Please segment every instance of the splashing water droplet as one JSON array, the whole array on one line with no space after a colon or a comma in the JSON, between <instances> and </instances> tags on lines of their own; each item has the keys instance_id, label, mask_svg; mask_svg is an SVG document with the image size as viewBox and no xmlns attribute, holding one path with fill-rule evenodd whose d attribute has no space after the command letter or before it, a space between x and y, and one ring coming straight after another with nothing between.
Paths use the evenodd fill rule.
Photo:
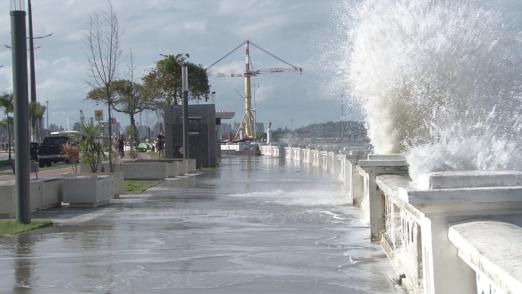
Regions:
<instances>
[{"instance_id":1,"label":"splashing water droplet","mask_svg":"<svg viewBox=\"0 0 522 294\"><path fill-rule=\"evenodd\" d=\"M522 168L522 117L522 54L521 25L504 12L500 1L495 9L479 1L465 0L448 1L418 0L365 0L356 7L347 4L350 21L342 21L343 34L348 34L343 62L346 82L350 85L352 96L363 106L372 142L377 153L392 153L401 152L407 154L412 178L431 171L477 169L484 170Z\"/></svg>"}]
</instances>

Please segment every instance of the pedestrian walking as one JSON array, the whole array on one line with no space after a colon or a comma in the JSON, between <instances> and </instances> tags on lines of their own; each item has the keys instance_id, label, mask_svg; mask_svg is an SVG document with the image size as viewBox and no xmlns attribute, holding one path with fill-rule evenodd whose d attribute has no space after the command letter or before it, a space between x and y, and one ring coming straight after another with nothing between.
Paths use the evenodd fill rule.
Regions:
<instances>
[{"instance_id":1,"label":"pedestrian walking","mask_svg":"<svg viewBox=\"0 0 522 294\"><path fill-rule=\"evenodd\" d=\"M123 159L125 155L124 150L125 142L123 136L120 136L120 137L118 141L118 149L120 157L121 158Z\"/></svg>"}]
</instances>

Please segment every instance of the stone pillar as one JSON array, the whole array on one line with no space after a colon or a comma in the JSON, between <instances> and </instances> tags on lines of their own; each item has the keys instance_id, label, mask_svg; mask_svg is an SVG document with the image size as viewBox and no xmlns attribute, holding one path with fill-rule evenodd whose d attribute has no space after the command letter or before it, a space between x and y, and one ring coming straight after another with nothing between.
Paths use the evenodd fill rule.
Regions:
<instances>
[{"instance_id":1,"label":"stone pillar","mask_svg":"<svg viewBox=\"0 0 522 294\"><path fill-rule=\"evenodd\" d=\"M292 147L284 147L284 156L287 161L290 162L292 161Z\"/></svg>"},{"instance_id":2,"label":"stone pillar","mask_svg":"<svg viewBox=\"0 0 522 294\"><path fill-rule=\"evenodd\" d=\"M330 151L328 151L326 156L327 160L326 169L328 173L334 173L334 162L335 156L336 156L334 152Z\"/></svg>"},{"instance_id":3,"label":"stone pillar","mask_svg":"<svg viewBox=\"0 0 522 294\"><path fill-rule=\"evenodd\" d=\"M361 206L365 214L367 219L370 223L371 239L373 241L380 241L381 237L385 230L385 208L384 197L381 191L377 188L376 181L376 177L380 175L389 174L408 175L408 167L405 159L399 160L395 157L386 157L381 155L378 157L368 157L373 159L363 160L359 161L357 168L358 172L364 177L364 197L362 200Z\"/></svg>"},{"instance_id":4,"label":"stone pillar","mask_svg":"<svg viewBox=\"0 0 522 294\"><path fill-rule=\"evenodd\" d=\"M347 171L347 155L343 153L337 155L338 166L338 170L337 175L339 179L343 181L343 183L347 184L348 183L348 179L346 171Z\"/></svg>"},{"instance_id":5,"label":"stone pillar","mask_svg":"<svg viewBox=\"0 0 522 294\"><path fill-rule=\"evenodd\" d=\"M362 175L360 175L356 168L359 161L367 158L369 151L356 150L352 151L347 151L346 157L347 161L346 166L346 172L350 194L352 198L353 205L356 207L360 207L364 194L364 179Z\"/></svg>"}]
</instances>

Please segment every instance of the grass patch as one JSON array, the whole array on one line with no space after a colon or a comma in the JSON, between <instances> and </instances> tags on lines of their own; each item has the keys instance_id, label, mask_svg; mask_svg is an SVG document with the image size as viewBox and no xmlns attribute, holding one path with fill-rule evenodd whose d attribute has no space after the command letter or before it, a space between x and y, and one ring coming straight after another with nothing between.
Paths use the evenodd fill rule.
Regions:
<instances>
[{"instance_id":1,"label":"grass patch","mask_svg":"<svg viewBox=\"0 0 522 294\"><path fill-rule=\"evenodd\" d=\"M151 188L159 184L161 182L159 181L149 181L129 180L125 180L125 190L126 194L138 194L142 193Z\"/></svg>"},{"instance_id":2,"label":"grass patch","mask_svg":"<svg viewBox=\"0 0 522 294\"><path fill-rule=\"evenodd\" d=\"M28 225L21 224L11 220L0 220L0 236L19 234L30 231L50 226L52 225L52 221L34 221Z\"/></svg>"}]
</instances>

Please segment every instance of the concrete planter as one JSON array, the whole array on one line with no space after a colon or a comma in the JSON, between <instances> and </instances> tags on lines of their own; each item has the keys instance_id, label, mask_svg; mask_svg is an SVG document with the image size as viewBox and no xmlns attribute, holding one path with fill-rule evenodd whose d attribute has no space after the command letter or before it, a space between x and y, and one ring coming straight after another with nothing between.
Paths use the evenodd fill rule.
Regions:
<instances>
[{"instance_id":1,"label":"concrete planter","mask_svg":"<svg viewBox=\"0 0 522 294\"><path fill-rule=\"evenodd\" d=\"M183 160L184 159L156 159L152 160L137 160L132 162L139 163L148 163L165 164L166 166L166 170L167 176L168 178L172 178L186 174L186 166L187 166Z\"/></svg>"},{"instance_id":2,"label":"concrete planter","mask_svg":"<svg viewBox=\"0 0 522 294\"><path fill-rule=\"evenodd\" d=\"M53 208L61 206L62 197L63 183L62 179L58 178L48 178L44 179L40 179L33 182L38 185L39 196L37 196L39 199L39 203L35 208L38 210ZM31 200L33 200L33 196Z\"/></svg>"},{"instance_id":3,"label":"concrete planter","mask_svg":"<svg viewBox=\"0 0 522 294\"><path fill-rule=\"evenodd\" d=\"M112 187L113 198L117 199L120 195L125 193L124 174L123 172L115 172L113 173L100 173L97 175L106 175L111 176L113 180Z\"/></svg>"},{"instance_id":4,"label":"concrete planter","mask_svg":"<svg viewBox=\"0 0 522 294\"><path fill-rule=\"evenodd\" d=\"M61 188L62 182L60 178L50 178L48 179L44 179L32 180L30 184L30 191L31 195L30 202L32 212L61 206ZM15 183L14 179L9 181L0 181L0 218L12 218L16 216L16 198Z\"/></svg>"},{"instance_id":5,"label":"concrete planter","mask_svg":"<svg viewBox=\"0 0 522 294\"><path fill-rule=\"evenodd\" d=\"M186 164L186 172L184 173L194 173L196 170L196 160L194 159L184 159L184 161Z\"/></svg>"},{"instance_id":6,"label":"concrete planter","mask_svg":"<svg viewBox=\"0 0 522 294\"><path fill-rule=\"evenodd\" d=\"M0 218L10 218L16 216L16 198L15 191L14 180L10 181L4 181L0 182Z\"/></svg>"},{"instance_id":7,"label":"concrete planter","mask_svg":"<svg viewBox=\"0 0 522 294\"><path fill-rule=\"evenodd\" d=\"M64 176L63 181L63 201L73 207L96 207L102 205L108 204L113 196L114 190L114 179L112 175L100 175L93 174L89 175Z\"/></svg>"},{"instance_id":8,"label":"concrete planter","mask_svg":"<svg viewBox=\"0 0 522 294\"><path fill-rule=\"evenodd\" d=\"M119 164L121 171L124 175L125 179L144 180L160 180L165 179L169 177L169 171L168 173L167 163L163 162L155 161L147 162L149 161L132 161L130 162L126 162Z\"/></svg>"}]
</instances>

